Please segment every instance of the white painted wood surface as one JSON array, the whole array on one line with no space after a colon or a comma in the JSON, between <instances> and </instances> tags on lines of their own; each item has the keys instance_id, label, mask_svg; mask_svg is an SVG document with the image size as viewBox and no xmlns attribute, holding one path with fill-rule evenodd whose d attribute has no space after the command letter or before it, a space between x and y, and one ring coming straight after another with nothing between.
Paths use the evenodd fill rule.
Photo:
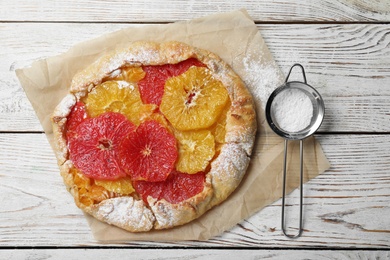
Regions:
<instances>
[{"instance_id":1,"label":"white painted wood surface","mask_svg":"<svg viewBox=\"0 0 390 260\"><path fill-rule=\"evenodd\" d=\"M53 260L64 259L68 260L89 259L111 259L114 255L116 259L129 259L130 255L132 259L159 260L169 259L171 260L178 259L198 259L217 260L222 259L226 260L247 259L266 259L270 260L285 259L293 260L310 259L324 260L333 259L388 259L390 256L390 252L366 251L321 251L299 250L284 250L276 252L272 250L238 250L234 251L226 250L212 250L208 249L204 250L172 249L123 249L119 250L115 249L93 250L89 249L85 250L75 249L49 249L45 250L26 250L22 251L8 250L0 251L0 259L16 260L25 259L27 255L30 259Z\"/></svg>"},{"instance_id":2,"label":"white painted wood surface","mask_svg":"<svg viewBox=\"0 0 390 260\"><path fill-rule=\"evenodd\" d=\"M385 132L390 130L389 116L390 106L390 89L389 85L390 79L389 63L390 59L389 45L390 39L390 29L388 25L380 24L344 24L340 25L296 24L258 25L258 27L275 59L283 71L287 73L290 66L297 61L305 66L309 83L317 88L324 98L327 107L325 120L320 131L343 132L347 131L376 132ZM6 36L2 42L0 53L2 60L0 64L0 80L3 93L0 97L0 131L41 131L42 129L15 75L14 69L30 65L34 60L60 54L66 51L73 45L79 42L97 37L102 34L136 25L118 24L67 24L5 23L0 28L0 35ZM42 25L47 29L42 31ZM15 119L10 121L10 117Z\"/></svg>"},{"instance_id":3,"label":"white painted wood surface","mask_svg":"<svg viewBox=\"0 0 390 260\"><path fill-rule=\"evenodd\" d=\"M389 248L389 236L390 218L386 218L390 211L389 198L389 186L390 180L388 164L390 155L386 150L390 143L390 135L317 135L332 166L330 170L305 184L305 232L302 238L295 240L286 239L280 232L280 201L276 202L221 236L204 242L149 243L128 242L132 245L142 246L146 244L150 246L175 245L187 246L256 247L288 248L297 247L364 248ZM81 212L74 204L72 198L63 187L62 180L58 173L57 165L44 134L16 134L0 134L0 165L2 166L0 179L1 205L0 213L2 217L0 243L4 246L49 246L97 245ZM297 202L298 192L292 192L290 203L293 207ZM297 223L296 216L292 211L291 223Z\"/></svg>"},{"instance_id":4,"label":"white painted wood surface","mask_svg":"<svg viewBox=\"0 0 390 260\"><path fill-rule=\"evenodd\" d=\"M0 232L0 259L18 259L28 256L41 259L59 259L66 253L67 259L132 255L137 258L152 259L164 259L181 258L234 259L238 257L274 259L286 258L293 259L309 258L314 259L388 259L390 246L390 14L390 1L301 1L295 0L273 1L213 1L209 0L185 1L12 1L0 0ZM64 188L56 164L54 156L30 105L14 73L15 68L26 66L36 60L65 52L74 44L126 27L152 23L162 23L193 18L217 12L231 11L245 7L255 21L277 63L285 73L293 63L300 62L305 66L309 83L317 88L324 97L327 109L324 123L316 137L321 143L332 166L330 170L305 185L305 232L302 238L295 240L286 239L280 232L280 200L274 203L220 236L207 241L168 242L160 243L135 241L124 244L102 244L94 239L83 215ZM291 205L296 206L298 192L291 195ZM39 246L36 250L20 249ZM46 249L58 246L68 249ZM159 249L148 250L143 247L155 247Z\"/></svg>"},{"instance_id":5,"label":"white painted wood surface","mask_svg":"<svg viewBox=\"0 0 390 260\"><path fill-rule=\"evenodd\" d=\"M225 12L246 8L253 19L258 22L265 21L280 22L290 21L315 22L356 22L389 21L390 3L385 0L378 1L364 0L340 0L336 1L328 0L285 0L281 1L275 0L258 1L248 0L237 1L233 0L163 0L117 1L113 0L99 1L86 0L82 1L38 0L33 1L25 0L18 0L10 1L2 0L0 15L0 21L22 21L91 22L166 22L191 19L218 12Z\"/></svg>"}]
</instances>

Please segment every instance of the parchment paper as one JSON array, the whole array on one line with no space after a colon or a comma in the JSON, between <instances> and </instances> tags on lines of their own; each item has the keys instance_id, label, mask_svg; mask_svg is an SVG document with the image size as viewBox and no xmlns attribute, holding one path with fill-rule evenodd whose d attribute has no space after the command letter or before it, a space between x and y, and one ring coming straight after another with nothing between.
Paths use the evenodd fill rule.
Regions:
<instances>
[{"instance_id":1,"label":"parchment paper","mask_svg":"<svg viewBox=\"0 0 390 260\"><path fill-rule=\"evenodd\" d=\"M214 52L231 65L236 72L241 76L254 96L257 109L258 133L254 150L250 165L242 182L235 192L223 203L209 211L200 218L186 225L168 230L134 234L106 224L86 215L92 231L95 238L103 242L115 242L141 240L156 241L206 240L222 233L281 197L281 189L284 141L271 131L265 121L264 109L265 103L270 93L283 82L284 78L280 71L253 21L243 9L229 13L217 14L202 18L169 24L132 27L108 34L92 40L78 44L65 53L61 55L34 62L31 67L17 70L16 73L42 125L48 139L54 150L53 137L50 120L51 114L56 106L68 91L72 77L78 71L84 68L105 52L116 47L125 47L130 41L145 40L161 41L174 40L181 41ZM312 137L305 140L304 169L305 181L315 177L329 168L329 164L318 142ZM298 185L297 178L292 174L298 172L297 145L291 143L289 151L288 177L288 191L295 189Z\"/></svg>"}]
</instances>

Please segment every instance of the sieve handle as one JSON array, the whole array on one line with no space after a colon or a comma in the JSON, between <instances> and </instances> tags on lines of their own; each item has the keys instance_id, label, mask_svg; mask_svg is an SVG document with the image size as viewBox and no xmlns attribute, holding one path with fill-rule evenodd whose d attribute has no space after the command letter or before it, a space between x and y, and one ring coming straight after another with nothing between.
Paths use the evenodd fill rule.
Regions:
<instances>
[{"instance_id":1,"label":"sieve handle","mask_svg":"<svg viewBox=\"0 0 390 260\"><path fill-rule=\"evenodd\" d=\"M284 235L290 238L296 238L300 237L303 231L303 215L302 217L303 209L303 140L300 140L300 199L299 212L300 210L299 217L299 229L297 234L296 235L292 235L288 234L287 233L285 226L285 206L286 184L286 180L287 156L288 140L286 139L285 138L284 157L283 176L282 209L282 215L281 219L282 223L281 224Z\"/></svg>"},{"instance_id":2,"label":"sieve handle","mask_svg":"<svg viewBox=\"0 0 390 260\"><path fill-rule=\"evenodd\" d=\"M285 82L288 82L288 80L292 71L293 68L297 66L301 68L304 81L305 84L307 84L306 76L304 68L301 64L297 63L295 64L291 67L287 76Z\"/></svg>"}]
</instances>

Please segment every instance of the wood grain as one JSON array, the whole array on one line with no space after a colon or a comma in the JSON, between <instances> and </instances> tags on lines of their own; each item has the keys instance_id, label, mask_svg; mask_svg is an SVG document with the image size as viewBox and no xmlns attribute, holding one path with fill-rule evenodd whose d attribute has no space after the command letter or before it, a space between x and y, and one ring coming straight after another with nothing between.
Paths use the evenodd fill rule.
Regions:
<instances>
[{"instance_id":1,"label":"wood grain","mask_svg":"<svg viewBox=\"0 0 390 260\"><path fill-rule=\"evenodd\" d=\"M309 84L315 87L324 97L326 108L326 115L320 131L325 132L390 132L390 105L388 101L390 97L390 69L389 65L390 55L390 29L387 25L379 24L308 25L286 24L280 25L259 25L259 29L279 66L286 74L291 65L298 62L305 66ZM128 27L124 24L64 24L53 23L45 24L25 23L21 24L3 23L0 27L0 34L9 36L2 42L0 53L1 60L0 67L0 91L3 93L0 98L0 131L42 131L41 127L14 73L15 68L29 66L34 60L60 54L66 51L76 43L99 36L106 33ZM42 25L47 29L42 31Z\"/></svg>"},{"instance_id":2,"label":"wood grain","mask_svg":"<svg viewBox=\"0 0 390 260\"><path fill-rule=\"evenodd\" d=\"M0 0L0 238L0 259L56 259L113 258L172 259L235 259L239 258L264 259L389 259L390 239L390 154L390 47L390 2L386 0L373 1L369 0L272 0L214 1L210 0L98 1L20 0L10 1ZM281 200L275 202L223 234L206 241L164 242L136 242L102 244L94 239L84 216L65 189L58 171L55 158L31 106L15 75L15 69L30 65L33 61L65 52L75 44L122 28L186 20L220 12L227 12L245 8L257 25L277 63L285 74L296 61L305 66L308 83L318 89L325 99L326 117L317 137L332 166L328 171L304 185L304 232L301 238L292 241L283 236L280 229ZM299 194L297 190L287 197L288 229L294 231L296 227ZM300 79L300 75L293 74L293 78Z\"/></svg>"},{"instance_id":3,"label":"wood grain","mask_svg":"<svg viewBox=\"0 0 390 260\"><path fill-rule=\"evenodd\" d=\"M158 243L129 241L125 246L166 246L207 247L300 248L379 248L390 248L390 219L385 217L390 214L390 177L388 173L390 135L317 135L332 166L330 170L304 185L304 220L304 235L300 239L292 240L285 238L280 231L280 212L281 202L277 201L222 235L205 242L196 242ZM0 246L60 246L99 245L92 236L82 213L74 204L73 200L64 187L56 165L56 161L44 134L0 134L0 164L1 168L0 181L0 231ZM289 227L294 228L298 222L296 212L299 193L296 189L288 198Z\"/></svg>"},{"instance_id":4,"label":"wood grain","mask_svg":"<svg viewBox=\"0 0 390 260\"><path fill-rule=\"evenodd\" d=\"M366 251L362 250L350 251L320 251L298 250L224 250L226 251L207 249L207 250L165 249L106 249L104 250L98 249L35 249L33 250L23 250L19 251L11 250L4 250L0 251L0 258L4 259L13 260L25 259L27 256L33 259L49 260L54 259L110 259L114 254L116 259L126 259L130 256L134 259L156 260L171 259L217 259L234 260L239 258L252 259L282 259L284 258L293 260L297 259L316 259L320 260L331 259L388 259L390 256L390 252Z\"/></svg>"},{"instance_id":5,"label":"wood grain","mask_svg":"<svg viewBox=\"0 0 390 260\"><path fill-rule=\"evenodd\" d=\"M166 22L196 18L219 12L228 12L243 8L247 9L252 18L257 22L362 22L389 21L390 4L387 0L376 1L362 0L358 1L346 0L333 1L329 0L322 1L318 0L289 0L279 1L275 0L257 1L249 0L237 1L189 0L166 1L161 0L153 1L79 1L54 1L44 0L31 2L25 0L7 1L1 1L0 21L20 21L95 22L101 23L106 22Z\"/></svg>"}]
</instances>

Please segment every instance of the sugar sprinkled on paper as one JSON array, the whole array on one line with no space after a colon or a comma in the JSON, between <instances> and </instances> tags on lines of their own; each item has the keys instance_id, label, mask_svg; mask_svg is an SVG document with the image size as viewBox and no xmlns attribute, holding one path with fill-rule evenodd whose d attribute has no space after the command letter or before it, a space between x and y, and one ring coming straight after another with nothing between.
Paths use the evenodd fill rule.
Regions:
<instances>
[{"instance_id":1,"label":"sugar sprinkled on paper","mask_svg":"<svg viewBox=\"0 0 390 260\"><path fill-rule=\"evenodd\" d=\"M283 130L289 132L297 132L302 130L309 126L313 115L313 106L311 101L309 97L301 90L292 88L288 88L279 93L275 98L272 103L271 110L274 119L279 127Z\"/></svg>"},{"instance_id":2,"label":"sugar sprinkled on paper","mask_svg":"<svg viewBox=\"0 0 390 260\"><path fill-rule=\"evenodd\" d=\"M254 55L249 55L243 59L243 63L245 70L245 75L243 75L243 79L248 87L250 88L253 96L260 106L264 109L269 96L275 88L279 86L283 82L283 78L281 73L278 69L276 65L270 62L261 62L261 55L257 60Z\"/></svg>"}]
</instances>

